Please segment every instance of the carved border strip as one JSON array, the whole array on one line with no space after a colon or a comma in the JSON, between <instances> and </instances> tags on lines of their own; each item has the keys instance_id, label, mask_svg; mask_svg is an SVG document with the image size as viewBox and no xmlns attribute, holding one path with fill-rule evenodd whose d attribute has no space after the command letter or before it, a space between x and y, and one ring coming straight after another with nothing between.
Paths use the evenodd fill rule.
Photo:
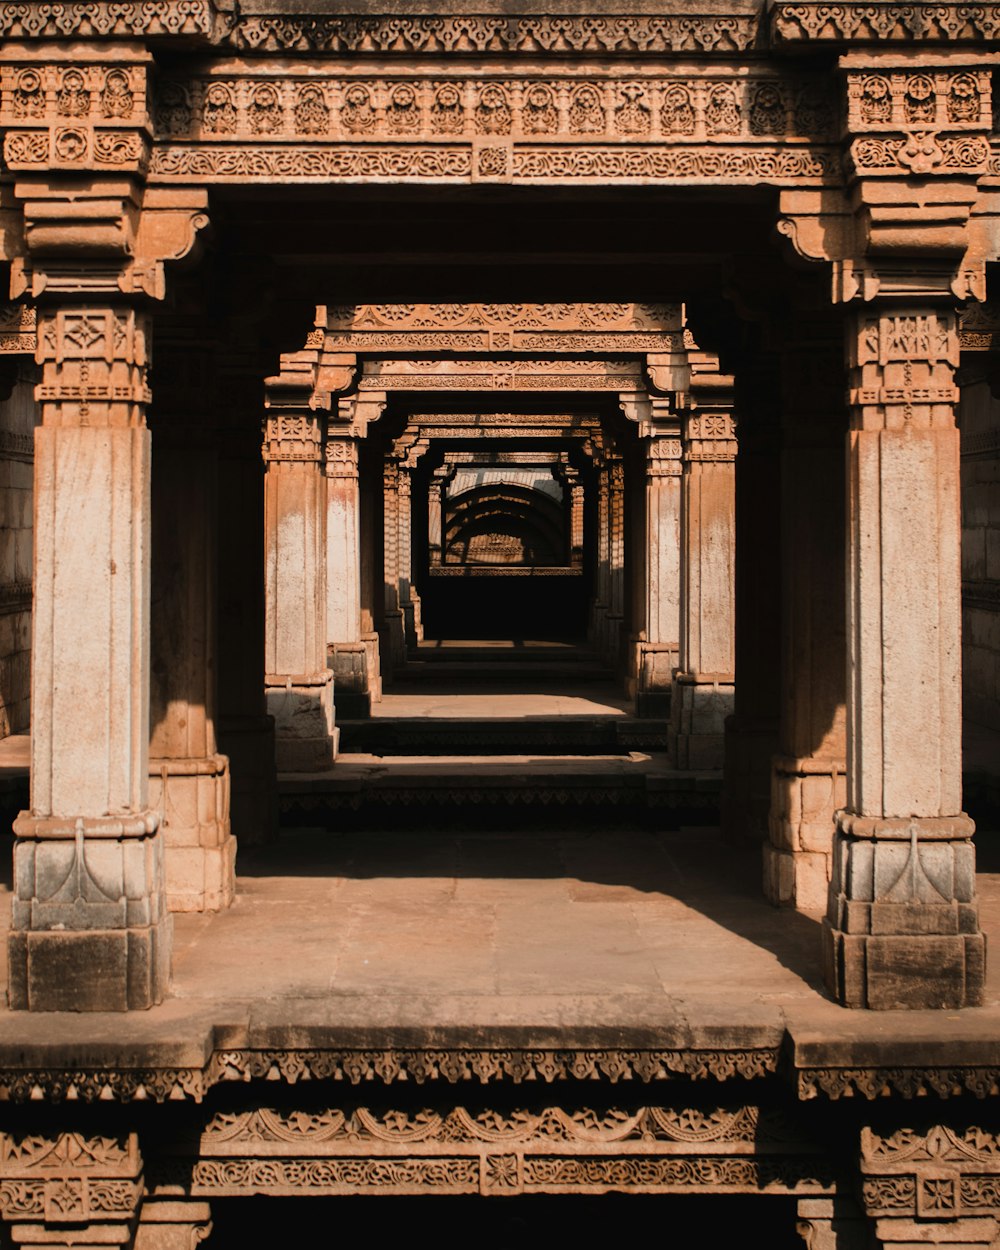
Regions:
<instances>
[{"instance_id":1,"label":"carved border strip","mask_svg":"<svg viewBox=\"0 0 1000 1250\"><path fill-rule=\"evenodd\" d=\"M981 1099L998 1095L1000 1091L1000 1067L966 1066L961 1067L881 1068L802 1068L797 1072L797 1091L800 1099L809 1100L822 1096L835 1100L857 1094L869 1100L896 1094L908 1099L932 1095L940 1098L955 1097L970 1093Z\"/></svg>"},{"instance_id":2,"label":"carved border strip","mask_svg":"<svg viewBox=\"0 0 1000 1250\"><path fill-rule=\"evenodd\" d=\"M1000 3L967 3L963 0L946 0L893 3L849 0L829 4L828 0L772 0L770 30L774 43L811 41L850 42L858 40L905 42L913 41L982 42L1000 38Z\"/></svg>"},{"instance_id":3,"label":"carved border strip","mask_svg":"<svg viewBox=\"0 0 1000 1250\"><path fill-rule=\"evenodd\" d=\"M841 185L841 156L836 147L768 145L746 147L547 145L518 147L504 141L482 144L395 145L361 144L318 146L313 144L259 145L237 143L223 146L159 145L153 150L149 173L155 182L251 182L268 178L305 181L454 180L523 183L542 183L552 180L600 184L612 181L640 184L651 182L731 183L735 185Z\"/></svg>"},{"instance_id":4,"label":"carved border strip","mask_svg":"<svg viewBox=\"0 0 1000 1250\"><path fill-rule=\"evenodd\" d=\"M484 1084L495 1081L607 1080L611 1082L634 1079L643 1083L680 1077L698 1080L760 1079L778 1071L779 1049L769 1047L749 1050L469 1050L332 1050L232 1050L215 1052L205 1068L82 1069L0 1068L0 1101L94 1101L102 1098L120 1101L173 1099L201 1101L209 1089L222 1083L268 1079L286 1082L338 1080L349 1084L442 1081L452 1084L473 1079Z\"/></svg>"},{"instance_id":5,"label":"carved border strip","mask_svg":"<svg viewBox=\"0 0 1000 1250\"><path fill-rule=\"evenodd\" d=\"M780 1109L736 1104L715 1107L617 1106L566 1110L555 1105L503 1109L480 1103L470 1111L463 1106L404 1111L372 1108L368 1106L284 1108L260 1106L214 1113L195 1140L167 1146L150 1167L150 1186L202 1197L248 1193L343 1193L364 1191L513 1193L518 1192L602 1192L611 1187L639 1192L831 1192L838 1177L822 1145L804 1135Z\"/></svg>"},{"instance_id":6,"label":"carved border strip","mask_svg":"<svg viewBox=\"0 0 1000 1250\"><path fill-rule=\"evenodd\" d=\"M235 23L226 40L238 48L255 51L297 51L422 54L545 53L635 54L654 55L679 52L742 52L753 46L759 27L756 14L692 14L655 16L624 14L618 16L548 15L515 16L441 15L390 16L318 15L245 16Z\"/></svg>"}]
</instances>

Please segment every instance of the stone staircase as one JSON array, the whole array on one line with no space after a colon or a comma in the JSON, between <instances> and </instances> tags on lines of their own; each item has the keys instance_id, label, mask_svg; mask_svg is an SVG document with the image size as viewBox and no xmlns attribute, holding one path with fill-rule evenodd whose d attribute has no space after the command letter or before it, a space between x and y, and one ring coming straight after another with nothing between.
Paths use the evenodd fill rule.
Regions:
<instances>
[{"instance_id":1,"label":"stone staircase","mask_svg":"<svg viewBox=\"0 0 1000 1250\"><path fill-rule=\"evenodd\" d=\"M442 822L465 824L550 826L558 809L573 809L575 821L650 818L658 822L713 823L717 820L722 779L715 773L681 773L668 767L666 720L637 719L606 662L584 645L568 643L487 644L462 641L419 645L396 674L370 719L339 719L340 751L336 765L327 773L281 777L281 803L284 823L351 827L359 823L441 827Z\"/></svg>"}]
</instances>

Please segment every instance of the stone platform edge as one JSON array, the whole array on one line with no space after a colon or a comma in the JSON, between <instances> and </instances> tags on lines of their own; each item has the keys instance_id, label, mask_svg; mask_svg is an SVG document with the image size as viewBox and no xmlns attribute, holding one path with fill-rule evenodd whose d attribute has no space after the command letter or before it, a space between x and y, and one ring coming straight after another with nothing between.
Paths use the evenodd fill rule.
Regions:
<instances>
[{"instance_id":1,"label":"stone platform edge","mask_svg":"<svg viewBox=\"0 0 1000 1250\"><path fill-rule=\"evenodd\" d=\"M934 1042L927 1038L797 1039L794 1030L752 1027L742 1045L724 1041L735 1029L719 1029L719 1044L711 1045L707 1034L696 1042L660 1035L656 1045L645 1030L612 1040L615 1029L574 1030L559 1043L551 1029L489 1028L429 1030L394 1028L368 1030L294 1027L269 1038L248 1036L247 1026L211 1026L201 1036L131 1042L126 1050L104 1037L70 1043L46 1044L12 1040L9 1018L0 1041L0 1100L19 1103L202 1101L211 1090L229 1083L274 1082L289 1086L307 1082L340 1082L343 1086L442 1083L449 1084L593 1083L646 1085L662 1081L774 1081L801 1101L824 1099L971 1095L982 1099L1000 1092L1000 1012L990 1011L967 1036Z\"/></svg>"}]
</instances>

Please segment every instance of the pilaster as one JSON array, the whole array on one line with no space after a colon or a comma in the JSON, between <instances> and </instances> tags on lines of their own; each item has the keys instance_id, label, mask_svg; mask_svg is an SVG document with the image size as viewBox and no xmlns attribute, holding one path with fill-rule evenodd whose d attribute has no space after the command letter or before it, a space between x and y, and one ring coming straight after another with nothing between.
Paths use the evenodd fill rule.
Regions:
<instances>
[{"instance_id":1,"label":"pilaster","mask_svg":"<svg viewBox=\"0 0 1000 1250\"><path fill-rule=\"evenodd\" d=\"M217 354L219 439L218 462L218 548L225 556L216 563L220 646L218 656L218 742L231 763L230 821L241 846L263 843L276 836L278 821L276 783L274 718L267 713L264 683L265 592L264 579L264 469L260 452L259 414L264 404L263 377L250 326L239 324L230 327L226 347Z\"/></svg>"},{"instance_id":2,"label":"pilaster","mask_svg":"<svg viewBox=\"0 0 1000 1250\"><path fill-rule=\"evenodd\" d=\"M645 546L644 627L637 645L637 711L640 716L669 716L673 675L679 662L680 596L681 575L680 556L682 454L679 425L666 430L659 430L645 440Z\"/></svg>"},{"instance_id":3,"label":"pilaster","mask_svg":"<svg viewBox=\"0 0 1000 1250\"><path fill-rule=\"evenodd\" d=\"M400 600L400 491L406 487L401 484L402 473L397 457L387 452L383 466L383 517L384 529L383 552L383 575L384 597L382 652L382 671L388 668L390 672L405 661L406 649L405 615Z\"/></svg>"},{"instance_id":4,"label":"pilaster","mask_svg":"<svg viewBox=\"0 0 1000 1250\"><path fill-rule=\"evenodd\" d=\"M959 437L955 419L958 342L956 313L936 303L911 301L867 307L846 316L851 379L848 454L848 594L847 805L838 817L828 913L824 929L826 977L831 990L846 1006L959 1008L981 1002L985 951L977 914L971 820L961 810L961 705Z\"/></svg>"},{"instance_id":5,"label":"pilaster","mask_svg":"<svg viewBox=\"0 0 1000 1250\"><path fill-rule=\"evenodd\" d=\"M670 742L675 768L722 768L725 720L733 708L735 668L734 576L735 564L735 517L734 502L736 437L731 376L719 372L717 358L696 350L690 354L692 366L692 401L682 421L680 646L672 693Z\"/></svg>"},{"instance_id":6,"label":"pilaster","mask_svg":"<svg viewBox=\"0 0 1000 1250\"><path fill-rule=\"evenodd\" d=\"M725 723L723 807L723 828L727 838L739 842L765 843L768 837L772 758L778 746L781 595L780 561L755 558L758 552L777 552L780 547L780 377L776 355L765 348L759 333L751 334L737 357L735 379L738 449L735 472L735 509L738 540L734 585L736 687L733 713Z\"/></svg>"},{"instance_id":7,"label":"pilaster","mask_svg":"<svg viewBox=\"0 0 1000 1250\"><path fill-rule=\"evenodd\" d=\"M159 1002L169 979L171 922L166 913L162 833L148 796L150 435L145 420L148 316L127 303L94 303L39 309L38 359L43 375L36 392L43 420L35 435L35 539L32 707L31 809L16 820L13 929L9 939L11 1006L39 1010L123 1010Z\"/></svg>"},{"instance_id":8,"label":"pilaster","mask_svg":"<svg viewBox=\"0 0 1000 1250\"><path fill-rule=\"evenodd\" d=\"M150 317L143 300L165 294L165 261L186 255L205 223L203 188L151 189L144 185L152 131L148 109L149 52L131 43L82 58L77 46L42 43L32 48L7 43L0 72L0 125L4 130L4 159L22 219L5 232L14 298L28 292L36 299L41 426L35 434L35 526L32 709L31 808L16 820L13 922L9 938L10 1004L35 1010L122 1010L148 1007L163 998L169 979L172 924L166 912L162 834L148 795L150 437L146 421Z\"/></svg>"},{"instance_id":9,"label":"pilaster","mask_svg":"<svg viewBox=\"0 0 1000 1250\"><path fill-rule=\"evenodd\" d=\"M775 904L822 912L826 903L836 811L846 802L844 539L844 475L843 444L845 425L843 347L828 316L815 323L803 315L785 343L782 358L781 541L780 545L782 622L780 745L772 764L769 842L764 849L764 894Z\"/></svg>"},{"instance_id":10,"label":"pilaster","mask_svg":"<svg viewBox=\"0 0 1000 1250\"><path fill-rule=\"evenodd\" d=\"M339 715L351 717L370 715L367 652L362 636L361 598L360 498L358 472L358 449L356 439L330 433L326 441L325 464L327 492L327 599L328 664L334 675L334 701Z\"/></svg>"},{"instance_id":11,"label":"pilaster","mask_svg":"<svg viewBox=\"0 0 1000 1250\"><path fill-rule=\"evenodd\" d=\"M195 336L196 321L180 318L157 324L162 336L164 382L151 415L156 445L152 484L152 577L150 803L160 814L164 843L167 901L171 911L217 911L230 905L235 893L235 841L230 828L230 779L228 758L218 752L216 737L216 545L218 455L214 424L213 350L204 334Z\"/></svg>"},{"instance_id":12,"label":"pilaster","mask_svg":"<svg viewBox=\"0 0 1000 1250\"><path fill-rule=\"evenodd\" d=\"M316 393L310 352L302 352L282 359L282 374L268 380L263 454L265 462L265 578L266 596L265 685L268 712L275 717L277 770L303 772L322 770L332 765L336 752L333 700L333 674L327 666L327 508L324 443L328 397Z\"/></svg>"}]
</instances>

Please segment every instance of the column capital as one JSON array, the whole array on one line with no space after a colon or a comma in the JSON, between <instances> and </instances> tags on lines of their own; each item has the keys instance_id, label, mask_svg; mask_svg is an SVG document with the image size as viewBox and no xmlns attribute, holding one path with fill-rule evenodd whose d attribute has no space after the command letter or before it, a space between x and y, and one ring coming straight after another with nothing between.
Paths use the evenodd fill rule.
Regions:
<instances>
[{"instance_id":1,"label":"column capital","mask_svg":"<svg viewBox=\"0 0 1000 1250\"><path fill-rule=\"evenodd\" d=\"M328 479L340 479L357 480L358 472L358 447L356 438L336 435L328 435L325 448L325 471Z\"/></svg>"},{"instance_id":2,"label":"column capital","mask_svg":"<svg viewBox=\"0 0 1000 1250\"><path fill-rule=\"evenodd\" d=\"M648 478L673 477L680 477L682 472L683 448L679 429L671 434L662 434L645 440L646 456L646 470Z\"/></svg>"},{"instance_id":3,"label":"column capital","mask_svg":"<svg viewBox=\"0 0 1000 1250\"><path fill-rule=\"evenodd\" d=\"M954 428L954 411L960 395L953 376L961 358L957 313L952 309L925 303L900 304L879 302L854 313L848 320L847 335L848 363L852 373L849 395L852 428L885 430Z\"/></svg>"},{"instance_id":4,"label":"column capital","mask_svg":"<svg viewBox=\"0 0 1000 1250\"><path fill-rule=\"evenodd\" d=\"M832 262L833 298L838 302L888 297L928 296L985 299L985 263L995 258L995 200L978 185L989 168L992 109L991 62L988 49L965 48L922 53L918 66L904 50L888 46L853 49L839 60L845 120L841 136L847 181L844 189L795 189L781 193L779 228L803 258Z\"/></svg>"}]
</instances>

